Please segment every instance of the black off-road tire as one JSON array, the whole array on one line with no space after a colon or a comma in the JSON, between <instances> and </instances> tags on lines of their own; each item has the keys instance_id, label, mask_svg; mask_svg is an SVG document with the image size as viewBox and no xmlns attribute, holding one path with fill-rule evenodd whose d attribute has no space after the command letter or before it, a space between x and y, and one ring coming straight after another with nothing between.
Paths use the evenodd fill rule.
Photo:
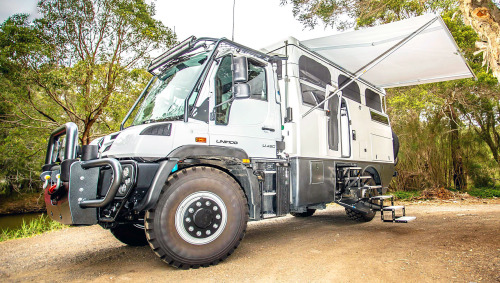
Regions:
<instances>
[{"instance_id":1,"label":"black off-road tire","mask_svg":"<svg viewBox=\"0 0 500 283\"><path fill-rule=\"evenodd\" d=\"M146 212L145 219L145 224L147 239L154 252L165 262L174 267L186 269L204 267L217 264L225 259L234 252L243 238L246 230L249 215L247 200L243 191L237 182L231 176L220 170L211 167L199 166L180 170L172 174L165 183L155 208ZM194 234L202 231L206 233ZM222 219L226 219L223 225ZM211 213L210 209L216 212ZM190 218L189 223L186 218ZM194 231L190 229L194 226Z\"/></svg>"},{"instance_id":2,"label":"black off-road tire","mask_svg":"<svg viewBox=\"0 0 500 283\"><path fill-rule=\"evenodd\" d=\"M345 208L346 213L349 219L354 220L360 222L368 222L374 219L376 213L373 211L372 211L369 213L363 213L347 208Z\"/></svg>"},{"instance_id":3,"label":"black off-road tire","mask_svg":"<svg viewBox=\"0 0 500 283\"><path fill-rule=\"evenodd\" d=\"M121 242L130 246L144 246L148 244L146 237L145 230L139 226L135 224L122 224L110 229L110 232Z\"/></svg>"},{"instance_id":4,"label":"black off-road tire","mask_svg":"<svg viewBox=\"0 0 500 283\"><path fill-rule=\"evenodd\" d=\"M290 214L295 217L309 217L311 216L315 213L316 209L310 209L308 208L306 212L291 212Z\"/></svg>"}]
</instances>

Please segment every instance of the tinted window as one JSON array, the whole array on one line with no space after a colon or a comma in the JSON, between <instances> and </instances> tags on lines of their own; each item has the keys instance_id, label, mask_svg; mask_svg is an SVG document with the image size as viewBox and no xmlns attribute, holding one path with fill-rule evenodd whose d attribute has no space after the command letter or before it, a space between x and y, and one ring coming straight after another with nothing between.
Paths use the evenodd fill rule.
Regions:
<instances>
[{"instance_id":1,"label":"tinted window","mask_svg":"<svg viewBox=\"0 0 500 283\"><path fill-rule=\"evenodd\" d=\"M326 85L331 84L331 77L330 72L327 67L321 64L310 58L303 56L299 57L299 79L303 82L307 82L313 84L315 87L302 83L300 85L302 95L303 103L315 106L319 103L324 100L325 96L325 91Z\"/></svg>"},{"instance_id":2,"label":"tinted window","mask_svg":"<svg viewBox=\"0 0 500 283\"><path fill-rule=\"evenodd\" d=\"M215 104L221 106L216 106L215 112L216 116L215 120L216 124L220 124L227 125L229 117L231 102L223 103L232 98L232 78L233 78L231 69L232 65L232 56L225 56L222 60L217 71L215 79Z\"/></svg>"},{"instance_id":3,"label":"tinted window","mask_svg":"<svg viewBox=\"0 0 500 283\"><path fill-rule=\"evenodd\" d=\"M263 100L267 101L267 89L266 74L264 66L262 66L249 60L248 63L248 71L249 79L247 83L250 85L250 90L251 94L250 98L256 99Z\"/></svg>"},{"instance_id":4,"label":"tinted window","mask_svg":"<svg viewBox=\"0 0 500 283\"><path fill-rule=\"evenodd\" d=\"M369 89L366 89L365 94L366 106L370 107L371 108L380 112L382 112L382 108L380 96L379 94Z\"/></svg>"},{"instance_id":5,"label":"tinted window","mask_svg":"<svg viewBox=\"0 0 500 283\"><path fill-rule=\"evenodd\" d=\"M384 124L389 125L389 121L387 117L379 114L375 112L371 111L370 112L371 116L371 120L374 121L379 122Z\"/></svg>"},{"instance_id":6,"label":"tinted window","mask_svg":"<svg viewBox=\"0 0 500 283\"><path fill-rule=\"evenodd\" d=\"M320 90L316 88L301 83L300 85L301 89L303 102L314 106L316 105L325 99L325 90Z\"/></svg>"},{"instance_id":7,"label":"tinted window","mask_svg":"<svg viewBox=\"0 0 500 283\"><path fill-rule=\"evenodd\" d=\"M301 79L319 86L325 88L327 84L331 84L331 76L329 71L327 67L319 63L314 60L304 56L299 57L299 78Z\"/></svg>"},{"instance_id":8,"label":"tinted window","mask_svg":"<svg viewBox=\"0 0 500 283\"><path fill-rule=\"evenodd\" d=\"M354 81L349 84L346 88L344 88L342 92L343 96L359 103L361 103L360 93L360 89L357 83ZM342 88L344 84L349 83L350 79L343 75L339 75L338 80L339 88Z\"/></svg>"}]
</instances>

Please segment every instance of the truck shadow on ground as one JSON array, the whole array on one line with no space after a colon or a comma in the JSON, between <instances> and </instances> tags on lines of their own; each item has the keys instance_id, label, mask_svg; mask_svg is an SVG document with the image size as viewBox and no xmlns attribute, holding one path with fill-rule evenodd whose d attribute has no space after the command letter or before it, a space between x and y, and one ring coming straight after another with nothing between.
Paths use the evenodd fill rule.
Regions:
<instances>
[{"instance_id":1,"label":"truck shadow on ground","mask_svg":"<svg viewBox=\"0 0 500 283\"><path fill-rule=\"evenodd\" d=\"M319 231L325 237L334 237L335 233L341 233L353 236L373 232L401 234L411 233L413 229L387 227L388 224L381 223L378 214L372 222L362 223L351 220L346 216L343 210L334 211L321 211L313 216L304 218L290 216L257 222L249 222L246 235L240 246L227 261L254 256L253 250L258 247L264 250L277 244L283 245L294 244L286 242L291 239L302 240L317 237ZM68 255L65 260L69 273L85 269L91 277L110 272L105 268L111 263L119 263L122 272L136 272L138 261L152 269L159 269L173 271L180 270L169 266L158 258L151 250L149 246L139 247L117 246L108 248L88 251L84 253Z\"/></svg>"}]
</instances>

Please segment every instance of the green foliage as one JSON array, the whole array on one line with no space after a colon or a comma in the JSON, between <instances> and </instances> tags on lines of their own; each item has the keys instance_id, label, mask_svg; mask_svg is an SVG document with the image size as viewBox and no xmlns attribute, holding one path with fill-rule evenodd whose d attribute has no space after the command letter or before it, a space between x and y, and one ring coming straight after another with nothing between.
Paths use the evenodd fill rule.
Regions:
<instances>
[{"instance_id":1,"label":"green foliage","mask_svg":"<svg viewBox=\"0 0 500 283\"><path fill-rule=\"evenodd\" d=\"M11 192L27 186L35 180L44 158L46 141L51 131L60 125L70 121L78 125L81 144L86 144L95 138L119 129L120 122L151 76L143 70L152 51L169 47L175 42L175 34L159 21L154 19L155 7L142 0L46 0L39 2L38 7L41 17L31 22L26 14L13 15L0 25L0 162L0 183Z\"/></svg>"},{"instance_id":2,"label":"green foliage","mask_svg":"<svg viewBox=\"0 0 500 283\"><path fill-rule=\"evenodd\" d=\"M35 235L41 234L45 232L57 230L62 229L67 227L67 226L51 220L48 216L43 214L39 218L33 219L27 223L23 220L22 226L18 229L3 229L0 234L0 242L13 239L24 238L31 237Z\"/></svg>"},{"instance_id":3,"label":"green foliage","mask_svg":"<svg viewBox=\"0 0 500 283\"><path fill-rule=\"evenodd\" d=\"M412 200L417 198L421 196L421 191L411 190L413 191L395 191L390 193L395 197L396 200Z\"/></svg>"},{"instance_id":4,"label":"green foliage","mask_svg":"<svg viewBox=\"0 0 500 283\"><path fill-rule=\"evenodd\" d=\"M428 12L438 12L450 10L457 7L457 2L452 0L435 0L431 1L409 0L364 0L360 1L352 0L281 0L282 5L293 4L293 14L304 26L313 28L321 22L326 26L336 27L341 30L354 27L356 28L361 27L372 26L396 21L421 15Z\"/></svg>"},{"instance_id":5,"label":"green foliage","mask_svg":"<svg viewBox=\"0 0 500 283\"><path fill-rule=\"evenodd\" d=\"M474 196L482 198L487 198L500 197L500 188L474 188L476 187L468 189L468 193L472 196Z\"/></svg>"}]
</instances>

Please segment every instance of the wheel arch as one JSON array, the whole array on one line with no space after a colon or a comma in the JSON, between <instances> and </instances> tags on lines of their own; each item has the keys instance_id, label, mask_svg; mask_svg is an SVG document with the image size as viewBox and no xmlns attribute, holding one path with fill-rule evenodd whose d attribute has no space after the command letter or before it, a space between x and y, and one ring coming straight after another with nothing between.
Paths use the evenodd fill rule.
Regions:
<instances>
[{"instance_id":1,"label":"wheel arch","mask_svg":"<svg viewBox=\"0 0 500 283\"><path fill-rule=\"evenodd\" d=\"M372 166L367 166L363 171L363 173L369 173L373 178L377 186L378 185L382 185L382 183L380 175L376 168Z\"/></svg>"},{"instance_id":2,"label":"wheel arch","mask_svg":"<svg viewBox=\"0 0 500 283\"><path fill-rule=\"evenodd\" d=\"M256 219L260 218L260 199L259 188L257 179L253 174L251 168L247 168L242 162L243 159L248 159L248 155L244 150L237 148L218 146L187 145L174 149L167 157L168 159L161 162L150 189L144 199L133 209L137 211L151 210L158 200L161 191L165 183L176 165L182 168L186 168L196 166L209 166L220 170L226 173L234 179L242 189L247 199L251 219Z\"/></svg>"}]
</instances>

